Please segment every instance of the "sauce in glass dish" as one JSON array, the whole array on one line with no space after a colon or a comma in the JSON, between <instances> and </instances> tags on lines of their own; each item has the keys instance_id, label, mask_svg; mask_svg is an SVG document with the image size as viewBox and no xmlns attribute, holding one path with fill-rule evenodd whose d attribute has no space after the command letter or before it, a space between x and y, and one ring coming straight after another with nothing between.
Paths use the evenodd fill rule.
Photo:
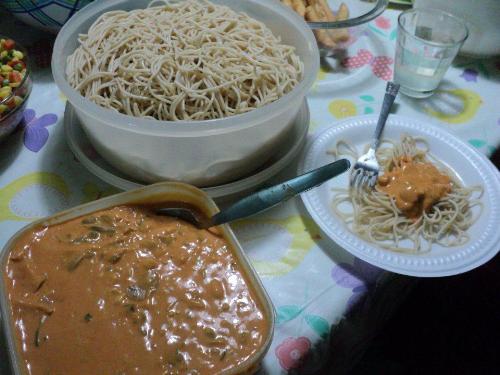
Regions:
<instances>
[{"instance_id":1,"label":"sauce in glass dish","mask_svg":"<svg viewBox=\"0 0 500 375\"><path fill-rule=\"evenodd\" d=\"M14 243L3 274L11 310L17 348L26 372L33 375L62 374L82 375L97 374L115 375L130 374L216 374L237 366L255 354L264 344L269 335L270 323L265 317L264 309L228 242L216 229L201 230L179 219L154 215L153 206L123 205L86 215L63 223L28 231Z\"/></svg>"}]
</instances>

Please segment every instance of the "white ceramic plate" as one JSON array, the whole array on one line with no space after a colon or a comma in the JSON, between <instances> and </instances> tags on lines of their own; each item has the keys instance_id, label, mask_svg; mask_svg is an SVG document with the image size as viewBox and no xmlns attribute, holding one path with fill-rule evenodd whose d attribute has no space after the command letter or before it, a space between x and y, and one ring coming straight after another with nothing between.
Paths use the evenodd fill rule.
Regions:
<instances>
[{"instance_id":1,"label":"white ceramic plate","mask_svg":"<svg viewBox=\"0 0 500 375\"><path fill-rule=\"evenodd\" d=\"M307 138L310 119L309 107L305 99L291 129L287 135L282 148L276 152L274 156L259 169L249 176L230 183L218 186L202 188L211 198L225 198L246 192L256 188L285 168L301 150ZM65 109L64 122L66 137L69 146L76 157L89 171L104 181L122 190L130 190L145 186L143 182L133 180L113 167L102 158L93 147L82 128L71 104L68 102Z\"/></svg>"},{"instance_id":2,"label":"white ceramic plate","mask_svg":"<svg viewBox=\"0 0 500 375\"><path fill-rule=\"evenodd\" d=\"M333 196L332 187L348 187L348 173L302 195L303 200L308 211L326 235L352 254L378 267L401 274L425 277L447 276L465 272L483 264L496 255L500 247L500 173L490 161L467 144L449 133L433 125L418 122L399 116L390 116L384 132L383 138L399 140L402 133L423 137L428 141L431 153L440 160L456 174L464 185L469 186L481 184L485 187L482 199L484 206L481 216L469 230L470 240L463 246L445 248L434 244L430 252L414 255L402 254L383 249L360 238L348 230L343 221L333 213L331 204ZM327 150L332 148L337 140L344 139L356 146L359 152L370 140L377 121L375 116L352 117L336 124L317 135L307 148L304 159L299 168L300 172L312 169L333 161L333 156L327 154Z\"/></svg>"}]
</instances>

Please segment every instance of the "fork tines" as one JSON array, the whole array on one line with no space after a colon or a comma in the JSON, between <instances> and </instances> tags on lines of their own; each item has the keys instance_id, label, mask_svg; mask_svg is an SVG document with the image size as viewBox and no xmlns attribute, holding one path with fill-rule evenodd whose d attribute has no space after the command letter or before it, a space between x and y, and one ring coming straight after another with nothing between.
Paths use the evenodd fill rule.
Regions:
<instances>
[{"instance_id":1,"label":"fork tines","mask_svg":"<svg viewBox=\"0 0 500 375\"><path fill-rule=\"evenodd\" d=\"M365 186L372 187L376 184L378 176L378 170L362 167L356 164L351 172L350 178L350 182L351 186L357 189Z\"/></svg>"}]
</instances>

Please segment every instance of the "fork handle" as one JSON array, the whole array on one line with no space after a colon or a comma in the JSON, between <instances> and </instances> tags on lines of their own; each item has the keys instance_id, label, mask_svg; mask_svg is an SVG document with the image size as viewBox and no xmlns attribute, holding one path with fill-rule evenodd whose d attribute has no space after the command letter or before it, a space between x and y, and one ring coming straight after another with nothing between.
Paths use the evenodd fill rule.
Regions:
<instances>
[{"instance_id":1,"label":"fork handle","mask_svg":"<svg viewBox=\"0 0 500 375\"><path fill-rule=\"evenodd\" d=\"M346 159L341 159L326 165L282 183L260 191L244 198L213 216L209 225L213 226L253 215L254 214L268 209L301 193L320 185L326 181L346 171L350 168L350 162Z\"/></svg>"},{"instance_id":2,"label":"fork handle","mask_svg":"<svg viewBox=\"0 0 500 375\"><path fill-rule=\"evenodd\" d=\"M382 133L392 106L399 90L400 85L392 82L388 82L386 87L386 91L382 105L381 111L379 116L377 125L375 130L374 137L372 144L372 147L375 151L379 146Z\"/></svg>"}]
</instances>

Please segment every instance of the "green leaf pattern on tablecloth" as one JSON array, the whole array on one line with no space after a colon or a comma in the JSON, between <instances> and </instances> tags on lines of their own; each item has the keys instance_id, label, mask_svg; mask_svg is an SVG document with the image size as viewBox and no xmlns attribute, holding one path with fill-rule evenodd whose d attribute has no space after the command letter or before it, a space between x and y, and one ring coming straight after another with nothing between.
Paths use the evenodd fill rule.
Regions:
<instances>
[{"instance_id":1,"label":"green leaf pattern on tablecloth","mask_svg":"<svg viewBox=\"0 0 500 375\"><path fill-rule=\"evenodd\" d=\"M305 314L304 319L309 326L310 327L323 339L325 339L328 335L330 327L330 325L327 320L319 316L315 315L306 315Z\"/></svg>"},{"instance_id":2,"label":"green leaf pattern on tablecloth","mask_svg":"<svg viewBox=\"0 0 500 375\"><path fill-rule=\"evenodd\" d=\"M369 102L374 102L375 99L374 98L372 95L361 95L360 98L361 99L364 101Z\"/></svg>"},{"instance_id":3,"label":"green leaf pattern on tablecloth","mask_svg":"<svg viewBox=\"0 0 500 375\"><path fill-rule=\"evenodd\" d=\"M395 40L397 37L397 28L396 28L390 33L389 38L391 40Z\"/></svg>"},{"instance_id":4,"label":"green leaf pattern on tablecloth","mask_svg":"<svg viewBox=\"0 0 500 375\"><path fill-rule=\"evenodd\" d=\"M482 139L469 139L468 142L470 144L479 150L484 149L486 154L489 155L493 154L496 150L497 147L488 143L486 140Z\"/></svg>"},{"instance_id":5,"label":"green leaf pattern on tablecloth","mask_svg":"<svg viewBox=\"0 0 500 375\"><path fill-rule=\"evenodd\" d=\"M380 36L384 37L388 37L387 36L384 32L381 31L377 28L371 25L368 26L368 27L370 31L374 32L375 33Z\"/></svg>"},{"instance_id":6,"label":"green leaf pattern on tablecloth","mask_svg":"<svg viewBox=\"0 0 500 375\"><path fill-rule=\"evenodd\" d=\"M276 324L278 325L282 324L294 319L298 316L299 316L302 311L302 307L295 305L283 305L285 306L281 306L277 309L277 313Z\"/></svg>"},{"instance_id":7,"label":"green leaf pattern on tablecloth","mask_svg":"<svg viewBox=\"0 0 500 375\"><path fill-rule=\"evenodd\" d=\"M327 337L330 327L330 325L327 320L320 316L313 314L307 314L303 316L304 320L307 324L317 335L323 339ZM277 308L276 324L281 325L295 319L302 313L304 308L297 305L284 305Z\"/></svg>"},{"instance_id":8,"label":"green leaf pattern on tablecloth","mask_svg":"<svg viewBox=\"0 0 500 375\"><path fill-rule=\"evenodd\" d=\"M467 141L473 146L477 148L480 148L486 145L488 143L484 140L480 139L471 139Z\"/></svg>"}]
</instances>

